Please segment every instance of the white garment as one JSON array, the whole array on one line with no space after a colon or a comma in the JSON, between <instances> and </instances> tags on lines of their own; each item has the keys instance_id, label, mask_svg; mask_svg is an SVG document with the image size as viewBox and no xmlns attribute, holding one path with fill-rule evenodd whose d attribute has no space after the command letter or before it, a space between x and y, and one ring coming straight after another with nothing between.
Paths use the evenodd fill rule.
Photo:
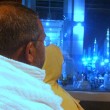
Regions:
<instances>
[{"instance_id":1,"label":"white garment","mask_svg":"<svg viewBox=\"0 0 110 110\"><path fill-rule=\"evenodd\" d=\"M55 95L51 89L50 85L44 83L43 80L45 77L45 71L33 66L26 64L10 59L6 58L7 57L0 56L0 110L63 110L61 106L62 100L59 96Z\"/></svg>"}]
</instances>

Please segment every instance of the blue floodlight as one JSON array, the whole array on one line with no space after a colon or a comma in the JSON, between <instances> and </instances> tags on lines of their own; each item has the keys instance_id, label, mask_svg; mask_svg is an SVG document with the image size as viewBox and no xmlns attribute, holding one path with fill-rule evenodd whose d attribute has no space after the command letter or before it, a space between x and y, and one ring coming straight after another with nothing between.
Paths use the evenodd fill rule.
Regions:
<instances>
[{"instance_id":1,"label":"blue floodlight","mask_svg":"<svg viewBox=\"0 0 110 110\"><path fill-rule=\"evenodd\" d=\"M77 22L80 22L78 21L83 22L84 21L85 9L85 1L83 0L74 0L74 13L73 20Z\"/></svg>"},{"instance_id":2,"label":"blue floodlight","mask_svg":"<svg viewBox=\"0 0 110 110\"><path fill-rule=\"evenodd\" d=\"M99 57L95 56L94 55L93 60L97 60L98 58Z\"/></svg>"},{"instance_id":3,"label":"blue floodlight","mask_svg":"<svg viewBox=\"0 0 110 110\"><path fill-rule=\"evenodd\" d=\"M104 62L107 63L109 62L109 59L105 59Z\"/></svg>"},{"instance_id":4,"label":"blue floodlight","mask_svg":"<svg viewBox=\"0 0 110 110\"><path fill-rule=\"evenodd\" d=\"M88 62L86 61L84 61L83 64L85 66L87 66Z\"/></svg>"},{"instance_id":5,"label":"blue floodlight","mask_svg":"<svg viewBox=\"0 0 110 110\"><path fill-rule=\"evenodd\" d=\"M49 22L46 22L46 26L49 26Z\"/></svg>"},{"instance_id":6,"label":"blue floodlight","mask_svg":"<svg viewBox=\"0 0 110 110\"><path fill-rule=\"evenodd\" d=\"M95 62L99 59L98 58L97 56L93 56L92 64L93 63L97 63Z\"/></svg>"},{"instance_id":7,"label":"blue floodlight","mask_svg":"<svg viewBox=\"0 0 110 110\"><path fill-rule=\"evenodd\" d=\"M92 68L95 68L96 67L95 64L92 64Z\"/></svg>"},{"instance_id":8,"label":"blue floodlight","mask_svg":"<svg viewBox=\"0 0 110 110\"><path fill-rule=\"evenodd\" d=\"M95 62L96 64L96 60L92 60L93 65Z\"/></svg>"},{"instance_id":9,"label":"blue floodlight","mask_svg":"<svg viewBox=\"0 0 110 110\"><path fill-rule=\"evenodd\" d=\"M101 66L104 66L106 64L103 62L101 62Z\"/></svg>"},{"instance_id":10,"label":"blue floodlight","mask_svg":"<svg viewBox=\"0 0 110 110\"><path fill-rule=\"evenodd\" d=\"M82 61L86 61L86 58L82 58Z\"/></svg>"},{"instance_id":11,"label":"blue floodlight","mask_svg":"<svg viewBox=\"0 0 110 110\"><path fill-rule=\"evenodd\" d=\"M73 27L73 33L79 36L77 37L80 39L84 38L83 37L84 33L84 25L83 27L81 23L77 23L77 25Z\"/></svg>"},{"instance_id":12,"label":"blue floodlight","mask_svg":"<svg viewBox=\"0 0 110 110\"><path fill-rule=\"evenodd\" d=\"M92 59L89 57L86 59L89 61Z\"/></svg>"},{"instance_id":13,"label":"blue floodlight","mask_svg":"<svg viewBox=\"0 0 110 110\"><path fill-rule=\"evenodd\" d=\"M52 31L52 28L49 28L50 31Z\"/></svg>"}]
</instances>

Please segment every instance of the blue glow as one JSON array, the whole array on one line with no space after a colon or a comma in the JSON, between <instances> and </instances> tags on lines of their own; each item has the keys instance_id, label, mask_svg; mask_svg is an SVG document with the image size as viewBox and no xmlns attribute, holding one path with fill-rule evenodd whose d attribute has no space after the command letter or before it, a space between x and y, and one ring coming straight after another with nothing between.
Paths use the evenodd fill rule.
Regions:
<instances>
[{"instance_id":1,"label":"blue glow","mask_svg":"<svg viewBox=\"0 0 110 110\"><path fill-rule=\"evenodd\" d=\"M97 51L98 47L97 42L95 37L94 43L94 47L93 51L94 53L92 54L97 55Z\"/></svg>"},{"instance_id":2,"label":"blue glow","mask_svg":"<svg viewBox=\"0 0 110 110\"><path fill-rule=\"evenodd\" d=\"M96 37L94 43L95 45L96 43Z\"/></svg>"},{"instance_id":3,"label":"blue glow","mask_svg":"<svg viewBox=\"0 0 110 110\"><path fill-rule=\"evenodd\" d=\"M74 21L78 21L76 22L80 21L83 22L84 21L84 17L83 12L80 11L82 10L77 10L75 14L74 15Z\"/></svg>"},{"instance_id":4,"label":"blue glow","mask_svg":"<svg viewBox=\"0 0 110 110\"><path fill-rule=\"evenodd\" d=\"M110 48L109 43L109 29L107 29L107 31L105 43L105 53L106 57L109 57L109 46Z\"/></svg>"},{"instance_id":5,"label":"blue glow","mask_svg":"<svg viewBox=\"0 0 110 110\"><path fill-rule=\"evenodd\" d=\"M77 25L73 27L73 33L79 36L77 37L82 40L83 40L84 32L84 26L81 25L81 23L78 23Z\"/></svg>"},{"instance_id":6,"label":"blue glow","mask_svg":"<svg viewBox=\"0 0 110 110\"><path fill-rule=\"evenodd\" d=\"M85 22L84 21L85 6L85 0L72 0L74 1L73 12L73 17L72 17L74 22L78 23L77 24L77 25L73 27L73 36L77 43L77 47L79 50L80 54L84 53L83 52L83 47L84 33L84 27L81 23Z\"/></svg>"},{"instance_id":7,"label":"blue glow","mask_svg":"<svg viewBox=\"0 0 110 110\"><path fill-rule=\"evenodd\" d=\"M68 8L68 9L64 11L67 12L68 12L68 18L71 19L72 18L72 14L70 13L74 13L72 11L73 6L72 1L74 0L67 0L68 2L68 4L64 4L69 6L67 6Z\"/></svg>"},{"instance_id":8,"label":"blue glow","mask_svg":"<svg viewBox=\"0 0 110 110\"><path fill-rule=\"evenodd\" d=\"M89 57L86 59L89 61L92 59Z\"/></svg>"},{"instance_id":9,"label":"blue glow","mask_svg":"<svg viewBox=\"0 0 110 110\"><path fill-rule=\"evenodd\" d=\"M104 62L107 63L109 62L109 59L105 59Z\"/></svg>"},{"instance_id":10,"label":"blue glow","mask_svg":"<svg viewBox=\"0 0 110 110\"><path fill-rule=\"evenodd\" d=\"M104 66L106 64L103 62L101 62L101 66Z\"/></svg>"},{"instance_id":11,"label":"blue glow","mask_svg":"<svg viewBox=\"0 0 110 110\"><path fill-rule=\"evenodd\" d=\"M108 27L107 32L107 37L108 35L109 36L109 29ZM109 41L109 37L108 37L108 39Z\"/></svg>"},{"instance_id":12,"label":"blue glow","mask_svg":"<svg viewBox=\"0 0 110 110\"><path fill-rule=\"evenodd\" d=\"M65 32L64 37L67 37L67 33L66 34Z\"/></svg>"},{"instance_id":13,"label":"blue glow","mask_svg":"<svg viewBox=\"0 0 110 110\"><path fill-rule=\"evenodd\" d=\"M107 52L108 57L109 56L109 52Z\"/></svg>"},{"instance_id":14,"label":"blue glow","mask_svg":"<svg viewBox=\"0 0 110 110\"><path fill-rule=\"evenodd\" d=\"M52 28L49 28L50 31L52 31Z\"/></svg>"},{"instance_id":15,"label":"blue glow","mask_svg":"<svg viewBox=\"0 0 110 110\"><path fill-rule=\"evenodd\" d=\"M93 60L97 60L98 58L99 57L95 56L94 55Z\"/></svg>"},{"instance_id":16,"label":"blue glow","mask_svg":"<svg viewBox=\"0 0 110 110\"><path fill-rule=\"evenodd\" d=\"M96 60L92 60L93 65L95 62L96 64Z\"/></svg>"},{"instance_id":17,"label":"blue glow","mask_svg":"<svg viewBox=\"0 0 110 110\"><path fill-rule=\"evenodd\" d=\"M85 9L85 0L74 0L74 13L73 20L77 22L80 22L78 21L83 22L84 21Z\"/></svg>"},{"instance_id":18,"label":"blue glow","mask_svg":"<svg viewBox=\"0 0 110 110\"><path fill-rule=\"evenodd\" d=\"M46 26L49 26L49 22L46 22Z\"/></svg>"},{"instance_id":19,"label":"blue glow","mask_svg":"<svg viewBox=\"0 0 110 110\"><path fill-rule=\"evenodd\" d=\"M109 48L109 43L107 43L107 48Z\"/></svg>"},{"instance_id":20,"label":"blue glow","mask_svg":"<svg viewBox=\"0 0 110 110\"><path fill-rule=\"evenodd\" d=\"M88 63L89 62L84 61L83 64L84 65L86 66Z\"/></svg>"},{"instance_id":21,"label":"blue glow","mask_svg":"<svg viewBox=\"0 0 110 110\"><path fill-rule=\"evenodd\" d=\"M95 68L96 67L95 64L92 64L92 67Z\"/></svg>"},{"instance_id":22,"label":"blue glow","mask_svg":"<svg viewBox=\"0 0 110 110\"><path fill-rule=\"evenodd\" d=\"M82 61L86 61L86 58L82 58Z\"/></svg>"},{"instance_id":23,"label":"blue glow","mask_svg":"<svg viewBox=\"0 0 110 110\"><path fill-rule=\"evenodd\" d=\"M59 36L59 33L49 32L48 32L45 34L51 38L58 38L55 36Z\"/></svg>"}]
</instances>

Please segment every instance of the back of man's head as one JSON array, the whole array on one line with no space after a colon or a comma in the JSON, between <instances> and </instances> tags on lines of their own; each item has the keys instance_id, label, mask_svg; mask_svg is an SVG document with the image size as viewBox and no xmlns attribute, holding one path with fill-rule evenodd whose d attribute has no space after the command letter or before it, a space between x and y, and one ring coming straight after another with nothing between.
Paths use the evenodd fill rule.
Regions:
<instances>
[{"instance_id":1,"label":"back of man's head","mask_svg":"<svg viewBox=\"0 0 110 110\"><path fill-rule=\"evenodd\" d=\"M38 35L38 31L37 33L38 28L36 24L37 19L38 17L36 13L30 9L26 8L26 7L21 5L21 4L14 2L1 2L0 5L0 54L7 56L11 56L11 54L13 54L18 48L24 44L28 43L31 40L36 36L37 37Z\"/></svg>"}]
</instances>

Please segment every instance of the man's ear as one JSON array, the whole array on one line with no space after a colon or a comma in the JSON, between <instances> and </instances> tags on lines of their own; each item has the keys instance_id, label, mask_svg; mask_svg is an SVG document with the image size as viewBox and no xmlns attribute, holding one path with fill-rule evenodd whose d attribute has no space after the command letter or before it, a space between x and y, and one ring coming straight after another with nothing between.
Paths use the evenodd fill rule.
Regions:
<instances>
[{"instance_id":1,"label":"man's ear","mask_svg":"<svg viewBox=\"0 0 110 110\"><path fill-rule=\"evenodd\" d=\"M25 54L26 60L28 64L32 64L34 61L34 46L33 42L29 42L26 47Z\"/></svg>"}]
</instances>

